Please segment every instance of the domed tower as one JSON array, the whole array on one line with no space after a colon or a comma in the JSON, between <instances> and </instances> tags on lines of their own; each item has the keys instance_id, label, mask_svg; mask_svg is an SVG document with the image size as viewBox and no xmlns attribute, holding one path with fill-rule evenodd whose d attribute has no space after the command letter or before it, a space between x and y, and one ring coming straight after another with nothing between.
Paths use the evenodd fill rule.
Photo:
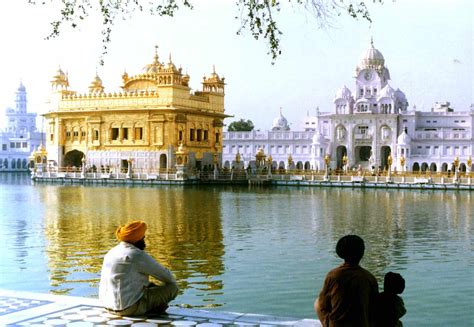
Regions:
<instances>
[{"instance_id":1,"label":"domed tower","mask_svg":"<svg viewBox=\"0 0 474 327\"><path fill-rule=\"evenodd\" d=\"M353 109L354 99L353 99L351 91L344 85L341 89L336 92L335 96L334 103L336 107L336 114L351 114L353 113Z\"/></svg>"},{"instance_id":2,"label":"domed tower","mask_svg":"<svg viewBox=\"0 0 474 327\"><path fill-rule=\"evenodd\" d=\"M406 112L407 109L409 104L404 93L399 89L398 88L395 92L395 113Z\"/></svg>"},{"instance_id":3,"label":"domed tower","mask_svg":"<svg viewBox=\"0 0 474 327\"><path fill-rule=\"evenodd\" d=\"M205 75L203 78L203 92L219 93L224 94L225 79L224 77L220 78L218 74L216 72L214 64L213 67L213 72L208 79Z\"/></svg>"},{"instance_id":4,"label":"domed tower","mask_svg":"<svg viewBox=\"0 0 474 327\"><path fill-rule=\"evenodd\" d=\"M386 86L390 76L388 68L385 67L385 61L384 57L380 51L374 47L373 39L370 46L362 56L359 63L356 67L355 72L356 83L355 106L355 113L374 113L379 112L377 102L377 98L381 90Z\"/></svg>"},{"instance_id":5,"label":"domed tower","mask_svg":"<svg viewBox=\"0 0 474 327\"><path fill-rule=\"evenodd\" d=\"M377 100L379 109L378 112L381 113L388 114L395 113L395 91L388 83L380 92L378 97Z\"/></svg>"},{"instance_id":6,"label":"domed tower","mask_svg":"<svg viewBox=\"0 0 474 327\"><path fill-rule=\"evenodd\" d=\"M407 128L405 126L404 130L397 139L397 169L401 171L405 171L407 166L409 163L409 159L411 155L411 151L410 151L412 139L411 138L408 134L407 132Z\"/></svg>"},{"instance_id":7,"label":"domed tower","mask_svg":"<svg viewBox=\"0 0 474 327\"><path fill-rule=\"evenodd\" d=\"M17 90L15 100L15 108L17 113L26 113L27 111L27 106L26 89L24 85L20 82L20 85Z\"/></svg>"},{"instance_id":8,"label":"domed tower","mask_svg":"<svg viewBox=\"0 0 474 327\"><path fill-rule=\"evenodd\" d=\"M52 88L57 91L65 91L68 89L69 85L68 76L59 68L56 74L51 81Z\"/></svg>"},{"instance_id":9,"label":"domed tower","mask_svg":"<svg viewBox=\"0 0 474 327\"><path fill-rule=\"evenodd\" d=\"M278 117L276 117L273 121L272 127L272 131L289 131L290 129L287 119L282 115L282 110L280 107L280 113Z\"/></svg>"},{"instance_id":10,"label":"domed tower","mask_svg":"<svg viewBox=\"0 0 474 327\"><path fill-rule=\"evenodd\" d=\"M94 94L99 94L104 93L104 88L101 80L97 73L94 79L91 83L89 87L89 93Z\"/></svg>"}]
</instances>

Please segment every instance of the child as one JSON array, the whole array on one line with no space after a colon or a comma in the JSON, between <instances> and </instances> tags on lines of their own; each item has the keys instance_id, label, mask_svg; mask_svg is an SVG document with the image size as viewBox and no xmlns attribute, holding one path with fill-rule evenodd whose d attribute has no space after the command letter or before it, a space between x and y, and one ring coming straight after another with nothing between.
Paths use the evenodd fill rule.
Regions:
<instances>
[{"instance_id":1,"label":"child","mask_svg":"<svg viewBox=\"0 0 474 327\"><path fill-rule=\"evenodd\" d=\"M399 320L406 312L403 300L396 294L400 294L404 291L405 285L405 281L399 273L388 272L384 278L384 290L379 296L377 303L377 311L376 309L377 320L376 327L399 327L403 326L402 322Z\"/></svg>"}]
</instances>

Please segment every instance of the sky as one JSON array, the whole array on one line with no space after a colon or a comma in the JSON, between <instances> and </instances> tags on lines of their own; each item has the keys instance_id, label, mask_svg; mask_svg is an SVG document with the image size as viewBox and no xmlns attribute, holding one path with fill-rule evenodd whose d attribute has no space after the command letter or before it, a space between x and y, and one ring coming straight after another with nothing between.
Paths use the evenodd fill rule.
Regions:
<instances>
[{"instance_id":1,"label":"sky","mask_svg":"<svg viewBox=\"0 0 474 327\"><path fill-rule=\"evenodd\" d=\"M285 5L277 17L280 28L283 32L281 43L282 54L273 65L265 41L253 39L248 30L237 36L241 21L234 18L240 14L233 0L194 0L194 10L182 9L172 18L155 17L137 13L126 21L118 21L113 31L111 44L103 66L98 64L101 50L100 20L93 16L77 29L65 28L57 39L45 40L50 30L50 22L57 13L54 8L28 5L26 0L7 0L2 2L0 13L0 111L0 126L4 121L3 111L9 106L14 106L14 94L21 81L28 91L28 111L42 113L48 110L46 102L51 90L50 82L59 67L69 73L70 89L84 94L97 72L102 79L107 92L120 91L122 72L132 75L140 73L143 67L152 61L156 44L161 61L167 62L171 53L173 62L191 76L190 86L195 90L201 90L202 77L211 73L214 65L218 74L226 79L225 112L234 117L226 119L226 124L242 118L252 120L257 129L269 129L281 110L293 129L297 129L298 124L307 114L314 115L317 106L322 112L334 112L333 102L336 91L345 85L354 91L354 69L373 38L375 47L383 54L391 75L390 85L403 91L406 95L411 108L416 105L417 110L429 111L435 102L449 101L456 111L467 111L474 102L474 5L472 0L387 0L382 4L369 3L373 23L353 19L344 14L333 19L330 27L320 29L313 15L298 6Z\"/></svg>"}]
</instances>

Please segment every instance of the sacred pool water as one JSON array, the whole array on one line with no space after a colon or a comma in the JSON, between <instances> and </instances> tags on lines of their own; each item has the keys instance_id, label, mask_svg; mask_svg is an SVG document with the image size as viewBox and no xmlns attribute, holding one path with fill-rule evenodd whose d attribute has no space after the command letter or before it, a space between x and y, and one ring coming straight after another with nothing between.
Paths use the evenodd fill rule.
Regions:
<instances>
[{"instance_id":1,"label":"sacred pool water","mask_svg":"<svg viewBox=\"0 0 474 327\"><path fill-rule=\"evenodd\" d=\"M406 280L406 289L402 295L408 312L402 320L406 326L467 326L474 321L474 284L473 229L474 196L473 192L279 187L275 188L258 188L215 186L201 187L165 186L153 187L126 187L32 184L28 175L0 174L0 239L3 248L0 255L0 288L91 297L96 297L102 259L105 252L115 244L114 231L118 225L134 219L142 219L148 223L147 250L175 273L182 291L174 304L188 307L314 318L313 302L321 287L327 271L341 262L333 251L339 237L348 233L355 233L365 238L367 249L362 265L374 273L382 287L383 275L389 271L400 272Z\"/></svg>"}]
</instances>

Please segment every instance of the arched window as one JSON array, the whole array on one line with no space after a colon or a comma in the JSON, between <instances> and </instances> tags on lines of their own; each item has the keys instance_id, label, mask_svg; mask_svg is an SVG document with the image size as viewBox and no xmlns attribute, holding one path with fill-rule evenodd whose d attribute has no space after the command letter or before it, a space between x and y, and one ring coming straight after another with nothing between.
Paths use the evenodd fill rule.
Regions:
<instances>
[{"instance_id":1,"label":"arched window","mask_svg":"<svg viewBox=\"0 0 474 327\"><path fill-rule=\"evenodd\" d=\"M412 171L416 172L420 171L420 167L418 163L416 161L413 165Z\"/></svg>"}]
</instances>

